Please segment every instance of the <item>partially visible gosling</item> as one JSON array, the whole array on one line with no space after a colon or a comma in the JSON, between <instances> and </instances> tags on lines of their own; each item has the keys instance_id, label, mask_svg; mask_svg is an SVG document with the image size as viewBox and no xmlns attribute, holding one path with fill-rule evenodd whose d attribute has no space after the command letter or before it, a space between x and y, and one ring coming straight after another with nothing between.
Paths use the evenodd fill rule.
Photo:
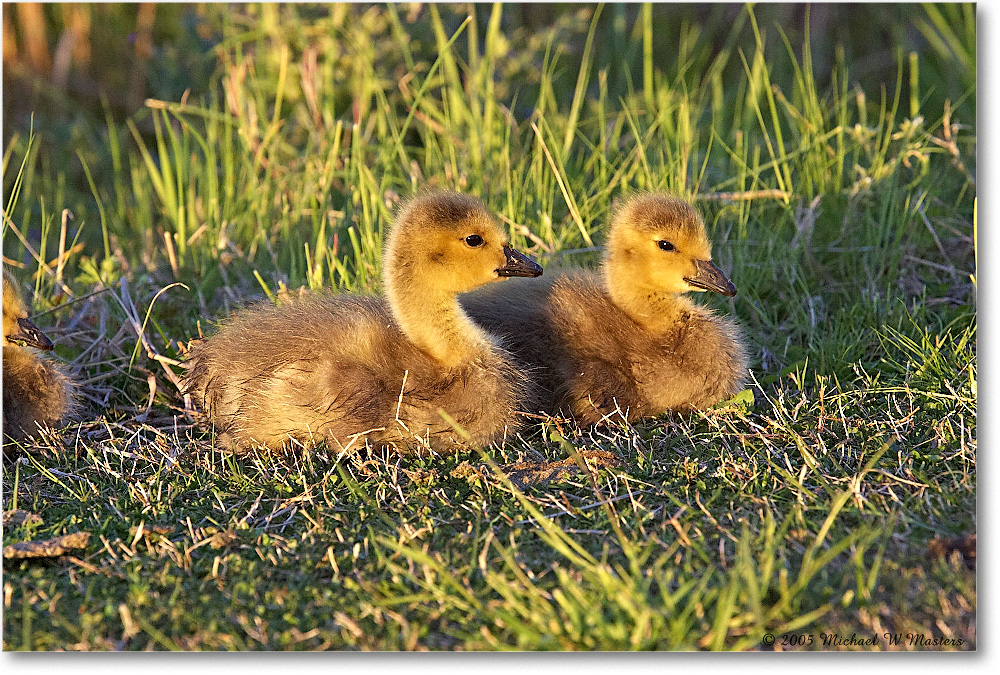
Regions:
<instances>
[{"instance_id":1,"label":"partially visible gosling","mask_svg":"<svg viewBox=\"0 0 1000 675\"><path fill-rule=\"evenodd\" d=\"M277 448L292 442L329 441L334 449L354 450L366 444L406 452L423 448L446 454L467 446L464 439L442 415L441 410L466 432L474 445L485 446L502 439L507 429L517 427L516 413L522 406L528 381L509 354L469 320L459 305L455 295L509 276L540 276L542 268L510 247L502 229L478 200L460 194L437 193L413 199L400 213L386 243L383 269L386 298L352 296L308 297L284 306L265 306L242 313L193 350L186 388L201 405L225 444L242 451L254 446Z\"/></svg>"},{"instance_id":2,"label":"partially visible gosling","mask_svg":"<svg viewBox=\"0 0 1000 675\"><path fill-rule=\"evenodd\" d=\"M44 426L57 426L71 416L75 408L75 382L52 361L30 349L52 350L53 344L28 317L28 311L17 285L11 276L4 269L2 290L3 332L2 368L3 374L3 435L18 442L34 435Z\"/></svg>"},{"instance_id":3,"label":"partially visible gosling","mask_svg":"<svg viewBox=\"0 0 1000 675\"><path fill-rule=\"evenodd\" d=\"M747 370L747 353L735 324L686 298L685 292L710 290L730 297L737 293L735 286L711 261L711 246L702 219L687 202L661 194L632 197L618 209L610 228L601 273L574 270L554 279L513 283L501 289L484 289L463 298L463 306L476 323L501 336L520 360L537 373L538 396L531 407L550 413L569 412L583 425L599 424L620 411L628 421L665 412L704 409L741 391Z\"/></svg>"}]
</instances>

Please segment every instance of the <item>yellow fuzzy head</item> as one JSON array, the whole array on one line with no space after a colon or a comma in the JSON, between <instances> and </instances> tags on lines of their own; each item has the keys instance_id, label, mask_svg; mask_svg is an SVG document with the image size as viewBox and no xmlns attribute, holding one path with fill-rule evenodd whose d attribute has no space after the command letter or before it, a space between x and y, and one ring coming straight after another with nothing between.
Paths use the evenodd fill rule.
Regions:
<instances>
[{"instance_id":1,"label":"yellow fuzzy head","mask_svg":"<svg viewBox=\"0 0 1000 675\"><path fill-rule=\"evenodd\" d=\"M632 197L620 206L613 217L605 252L605 271L611 283L627 283L635 289L649 292L678 294L693 291L711 290L726 295L735 295L736 288L711 261L711 247L702 218L689 203L675 197L654 194Z\"/></svg>"},{"instance_id":2,"label":"yellow fuzzy head","mask_svg":"<svg viewBox=\"0 0 1000 675\"><path fill-rule=\"evenodd\" d=\"M479 200L462 194L438 192L414 198L400 211L386 244L384 265L387 290L401 290L398 285L410 283L423 289L451 294L466 292L484 284L510 276L539 276L542 268L511 248L505 232Z\"/></svg>"},{"instance_id":3,"label":"yellow fuzzy head","mask_svg":"<svg viewBox=\"0 0 1000 675\"><path fill-rule=\"evenodd\" d=\"M18 287L16 283L5 269L3 275L2 299L3 315L3 334L6 340L7 336L16 334L19 330L17 319L27 318L28 313L23 301Z\"/></svg>"}]
</instances>

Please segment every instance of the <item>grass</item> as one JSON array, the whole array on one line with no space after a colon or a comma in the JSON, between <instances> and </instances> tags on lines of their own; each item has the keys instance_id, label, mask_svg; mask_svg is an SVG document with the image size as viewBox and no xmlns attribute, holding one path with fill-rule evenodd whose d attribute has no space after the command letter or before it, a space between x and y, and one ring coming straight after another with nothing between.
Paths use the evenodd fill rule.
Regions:
<instances>
[{"instance_id":1,"label":"grass","mask_svg":"<svg viewBox=\"0 0 1000 675\"><path fill-rule=\"evenodd\" d=\"M93 415L21 448L5 446L3 510L24 509L41 517L4 527L4 544L90 531L86 550L46 562L4 562L4 650L213 649L711 649L976 649L975 565L946 542L976 530L975 33L968 5L910 7L892 19L821 14L831 35L850 23L892 36L878 46L817 42L810 12L780 24L767 7L667 13L659 7L612 5L554 11L497 6L252 6L188 10L213 49L165 64L196 62L212 74L183 95L153 94L142 109L123 117L110 105L73 117L44 97L32 127L24 116L4 129L4 261L32 290L37 319L81 378ZM707 217L717 261L740 288L733 300L704 299L740 321L752 346L752 392L708 412L586 432L557 419L540 421L498 448L457 458L330 455L325 449L235 458L214 447L211 433L185 418L175 379L186 343L247 302L304 288L378 293L382 234L398 201L433 185L480 195L508 227L514 244L549 265L594 265L613 200L632 190L667 190L692 199ZM823 645L823 634L878 636L876 646ZM922 634L947 643L889 642L888 634Z\"/></svg>"}]
</instances>

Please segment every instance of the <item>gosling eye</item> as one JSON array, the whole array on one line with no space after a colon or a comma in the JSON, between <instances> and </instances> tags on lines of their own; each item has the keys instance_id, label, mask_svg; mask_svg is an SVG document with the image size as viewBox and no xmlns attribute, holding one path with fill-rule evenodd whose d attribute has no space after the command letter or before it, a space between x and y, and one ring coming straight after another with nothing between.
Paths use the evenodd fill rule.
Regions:
<instances>
[{"instance_id":1,"label":"gosling eye","mask_svg":"<svg viewBox=\"0 0 1000 675\"><path fill-rule=\"evenodd\" d=\"M484 239L478 234L474 234L466 237L465 242L471 247L479 247L484 243Z\"/></svg>"},{"instance_id":2,"label":"gosling eye","mask_svg":"<svg viewBox=\"0 0 1000 675\"><path fill-rule=\"evenodd\" d=\"M664 240L658 241L658 246L661 250L666 251L675 251L675 246L668 241Z\"/></svg>"}]
</instances>

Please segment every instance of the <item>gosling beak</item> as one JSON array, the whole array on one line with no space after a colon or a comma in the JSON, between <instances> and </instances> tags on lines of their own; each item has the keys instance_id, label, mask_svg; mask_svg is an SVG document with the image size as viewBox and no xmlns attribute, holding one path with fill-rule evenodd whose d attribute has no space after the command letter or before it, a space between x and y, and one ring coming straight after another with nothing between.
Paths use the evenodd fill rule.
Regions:
<instances>
[{"instance_id":1,"label":"gosling beak","mask_svg":"<svg viewBox=\"0 0 1000 675\"><path fill-rule=\"evenodd\" d=\"M701 260L695 260L697 272L694 277L684 277L684 280L690 285L698 288L715 292L727 296L734 296L738 293L735 286L716 265L709 261Z\"/></svg>"},{"instance_id":2,"label":"gosling beak","mask_svg":"<svg viewBox=\"0 0 1000 675\"><path fill-rule=\"evenodd\" d=\"M34 324L26 318L18 318L17 322L20 332L7 336L7 340L16 344L33 347L44 350L53 350L53 344L49 338Z\"/></svg>"},{"instance_id":3,"label":"gosling beak","mask_svg":"<svg viewBox=\"0 0 1000 675\"><path fill-rule=\"evenodd\" d=\"M531 259L510 247L505 245L503 249L506 259L506 264L495 271L499 277L537 277L542 275L543 271L541 267Z\"/></svg>"}]
</instances>

